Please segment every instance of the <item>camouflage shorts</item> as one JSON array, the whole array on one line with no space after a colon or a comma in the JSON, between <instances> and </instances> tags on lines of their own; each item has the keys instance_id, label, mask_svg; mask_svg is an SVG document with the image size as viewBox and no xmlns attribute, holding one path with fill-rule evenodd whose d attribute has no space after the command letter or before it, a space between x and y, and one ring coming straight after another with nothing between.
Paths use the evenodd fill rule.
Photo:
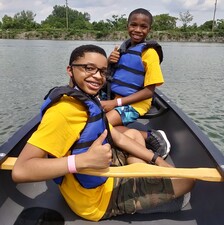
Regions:
<instances>
[{"instance_id":1,"label":"camouflage shorts","mask_svg":"<svg viewBox=\"0 0 224 225\"><path fill-rule=\"evenodd\" d=\"M102 219L109 218L113 216L125 214L132 214L136 212L140 212L154 207L162 203L168 202L169 200L174 199L174 193L171 181L170 179L150 178L114 178L114 187L109 205ZM119 159L119 163L126 164L126 155L119 152L118 155ZM113 163L115 164L118 162L116 158Z\"/></svg>"}]
</instances>

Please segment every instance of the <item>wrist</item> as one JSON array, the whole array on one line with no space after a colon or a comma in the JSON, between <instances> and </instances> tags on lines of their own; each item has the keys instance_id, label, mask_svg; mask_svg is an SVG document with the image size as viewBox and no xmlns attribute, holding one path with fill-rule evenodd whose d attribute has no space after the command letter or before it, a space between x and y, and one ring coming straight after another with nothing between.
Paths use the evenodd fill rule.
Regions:
<instances>
[{"instance_id":1,"label":"wrist","mask_svg":"<svg viewBox=\"0 0 224 225\"><path fill-rule=\"evenodd\" d=\"M77 172L81 170L91 168L91 162L93 161L89 156L88 152L88 151L81 154L77 154L76 157L76 166Z\"/></svg>"}]
</instances>

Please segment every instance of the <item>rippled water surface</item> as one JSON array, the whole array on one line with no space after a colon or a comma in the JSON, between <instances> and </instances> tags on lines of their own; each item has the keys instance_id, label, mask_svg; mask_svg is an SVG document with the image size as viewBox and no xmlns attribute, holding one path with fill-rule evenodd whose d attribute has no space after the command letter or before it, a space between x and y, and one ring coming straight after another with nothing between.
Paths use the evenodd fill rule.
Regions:
<instances>
[{"instance_id":1,"label":"rippled water surface","mask_svg":"<svg viewBox=\"0 0 224 225\"><path fill-rule=\"evenodd\" d=\"M24 40L0 40L0 83L1 87L0 104L0 144L7 140L10 136L35 115L39 112L39 107L47 91L54 86L58 85L67 84L68 80L66 73L66 67L68 63L71 51L76 47L82 44L91 43L99 45L105 49L108 54L113 50L114 46L121 42L101 42L67 41ZM162 64L162 68L165 80L165 84L159 88L182 109L187 115L193 119L196 123L209 137L220 150L224 153L224 99L223 95L224 77L223 67L224 65L224 44L191 43L159 43L163 46L164 56L164 60Z\"/></svg>"}]
</instances>

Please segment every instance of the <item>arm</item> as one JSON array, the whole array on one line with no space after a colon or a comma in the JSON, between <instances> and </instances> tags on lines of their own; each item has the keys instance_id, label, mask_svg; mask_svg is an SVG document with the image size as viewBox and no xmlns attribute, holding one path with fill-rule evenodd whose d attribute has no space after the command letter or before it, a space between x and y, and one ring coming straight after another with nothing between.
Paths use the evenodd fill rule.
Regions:
<instances>
[{"instance_id":1,"label":"arm","mask_svg":"<svg viewBox=\"0 0 224 225\"><path fill-rule=\"evenodd\" d=\"M122 104L123 105L129 105L136 102L139 102L152 97L154 93L155 87L155 85L149 85L143 89L131 95L124 97L121 98ZM111 100L101 101L101 104L105 111L106 112L110 111L114 108L118 106L117 103L117 99L115 99Z\"/></svg>"},{"instance_id":2,"label":"arm","mask_svg":"<svg viewBox=\"0 0 224 225\"><path fill-rule=\"evenodd\" d=\"M133 103L142 101L152 97L154 93L155 87L155 85L150 85L141 90L131 95L124 97L122 97L122 105L129 105Z\"/></svg>"},{"instance_id":3,"label":"arm","mask_svg":"<svg viewBox=\"0 0 224 225\"><path fill-rule=\"evenodd\" d=\"M12 177L15 182L26 182L39 181L51 179L61 176L63 176L69 172L68 167L68 157L54 158L47 158L47 153L43 150L31 144L27 143L18 158L13 169L12 173ZM104 131L95 141L88 150L87 152L77 155L75 159L77 172L81 169L89 168L96 169L107 168L110 164L112 155L110 146L109 144L101 145L107 135L107 131Z\"/></svg>"}]
</instances>

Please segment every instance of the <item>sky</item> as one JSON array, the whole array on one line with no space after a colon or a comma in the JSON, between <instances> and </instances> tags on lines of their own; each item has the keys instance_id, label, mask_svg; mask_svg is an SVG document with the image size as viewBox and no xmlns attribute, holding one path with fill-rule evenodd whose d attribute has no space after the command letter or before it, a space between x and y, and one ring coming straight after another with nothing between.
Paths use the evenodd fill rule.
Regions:
<instances>
[{"instance_id":1,"label":"sky","mask_svg":"<svg viewBox=\"0 0 224 225\"><path fill-rule=\"evenodd\" d=\"M198 26L209 20L213 20L214 11L215 7L215 2L217 1L215 19L224 19L224 0L154 0L155 1L149 0L67 0L68 6L73 9L83 13L85 12L89 13L91 18L90 22L103 20L106 21L106 19L112 19L112 15L115 15L127 17L131 11L137 8L144 8L149 10L153 15L168 14L175 17L179 18L179 14L189 11L193 18L191 24L196 23ZM47 16L51 14L53 10L53 6L58 5L62 6L66 4L66 0L0 0L0 22L5 15L13 17L17 13L21 12L23 10L27 11L27 10L31 11L36 15L34 19L39 23L47 18Z\"/></svg>"}]
</instances>

